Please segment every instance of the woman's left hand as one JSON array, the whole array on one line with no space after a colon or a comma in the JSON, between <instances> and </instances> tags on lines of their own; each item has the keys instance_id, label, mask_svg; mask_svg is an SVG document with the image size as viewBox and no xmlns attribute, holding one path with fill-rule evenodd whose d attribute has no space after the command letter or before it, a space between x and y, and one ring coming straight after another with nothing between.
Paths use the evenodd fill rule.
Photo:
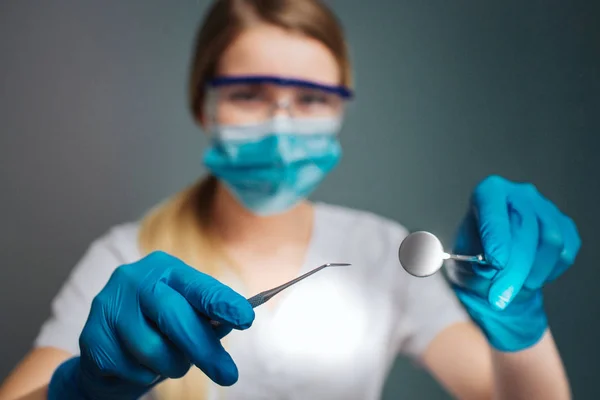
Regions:
<instances>
[{"instance_id":1,"label":"woman's left hand","mask_svg":"<svg viewBox=\"0 0 600 400\"><path fill-rule=\"evenodd\" d=\"M473 318L480 325L493 347L505 351L516 351L531 346L539 340L547 328L547 322L543 306L541 288L565 272L574 262L579 250L581 242L577 229L572 219L565 215L551 202L539 193L533 185L512 182L498 176L489 176L475 188L471 200L471 206L460 228L454 249L454 253L471 255L482 254L495 268L463 263L450 263L447 271L456 293Z\"/></svg>"}]
</instances>

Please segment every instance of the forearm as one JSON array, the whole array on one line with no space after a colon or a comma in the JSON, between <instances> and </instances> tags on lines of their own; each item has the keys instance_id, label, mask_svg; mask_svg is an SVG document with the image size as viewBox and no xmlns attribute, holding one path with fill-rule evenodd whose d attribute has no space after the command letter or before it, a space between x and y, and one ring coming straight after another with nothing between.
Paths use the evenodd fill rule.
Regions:
<instances>
[{"instance_id":1,"label":"forearm","mask_svg":"<svg viewBox=\"0 0 600 400\"><path fill-rule=\"evenodd\" d=\"M33 388L16 390L8 391L3 390L0 394L0 400L46 400L48 392L48 384L43 384L43 386L39 386L33 390Z\"/></svg>"},{"instance_id":2,"label":"forearm","mask_svg":"<svg viewBox=\"0 0 600 400\"><path fill-rule=\"evenodd\" d=\"M500 400L509 399L513 400L526 399L533 399L562 400L571 398L569 383L561 359L550 331L548 329L541 340L531 348L515 353L492 351L492 358L494 381L494 400Z\"/></svg>"},{"instance_id":3,"label":"forearm","mask_svg":"<svg viewBox=\"0 0 600 400\"><path fill-rule=\"evenodd\" d=\"M43 387L36 390L35 391L23 396L19 397L20 398L10 399L11 400L47 400L47 392L48 388L47 385Z\"/></svg>"}]
</instances>

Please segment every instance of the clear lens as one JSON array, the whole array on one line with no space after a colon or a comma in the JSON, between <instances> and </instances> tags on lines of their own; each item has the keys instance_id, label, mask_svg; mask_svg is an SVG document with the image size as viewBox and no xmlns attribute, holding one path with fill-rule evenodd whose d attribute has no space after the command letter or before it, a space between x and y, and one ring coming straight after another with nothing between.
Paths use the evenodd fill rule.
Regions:
<instances>
[{"instance_id":1,"label":"clear lens","mask_svg":"<svg viewBox=\"0 0 600 400\"><path fill-rule=\"evenodd\" d=\"M211 95L207 98L211 99L213 115L218 124L230 124L253 123L266 121L278 113L284 112L295 118L339 117L343 111L345 100L338 94L324 89L308 87L278 85L271 83L233 83L210 88Z\"/></svg>"}]
</instances>

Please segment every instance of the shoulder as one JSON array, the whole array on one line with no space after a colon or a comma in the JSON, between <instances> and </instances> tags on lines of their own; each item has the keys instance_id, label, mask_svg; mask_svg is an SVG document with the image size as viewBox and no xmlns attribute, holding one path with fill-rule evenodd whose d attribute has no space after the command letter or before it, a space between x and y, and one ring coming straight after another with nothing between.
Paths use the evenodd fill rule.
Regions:
<instances>
[{"instance_id":1,"label":"shoulder","mask_svg":"<svg viewBox=\"0 0 600 400\"><path fill-rule=\"evenodd\" d=\"M133 262L139 258L137 239L139 227L137 223L127 223L114 226L106 231L90 244L71 272L52 302L52 313L50 317L44 324L35 341L36 347L44 347L48 346L63 349L73 354L79 354L78 338L88 316L93 299L104 287L112 274L121 265Z\"/></svg>"},{"instance_id":2,"label":"shoulder","mask_svg":"<svg viewBox=\"0 0 600 400\"><path fill-rule=\"evenodd\" d=\"M103 285L116 268L122 265L131 263L137 261L140 257L140 253L138 245L138 235L139 227L138 223L130 222L113 226L98 237L91 243L71 273L71 277L70 281L83 286L94 291L98 289L97 285Z\"/></svg>"}]
</instances>

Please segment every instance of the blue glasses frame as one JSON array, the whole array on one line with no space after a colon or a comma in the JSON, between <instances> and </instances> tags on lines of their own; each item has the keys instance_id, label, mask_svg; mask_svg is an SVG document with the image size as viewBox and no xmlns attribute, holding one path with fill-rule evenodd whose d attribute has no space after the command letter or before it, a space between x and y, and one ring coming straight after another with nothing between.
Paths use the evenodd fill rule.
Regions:
<instances>
[{"instance_id":1,"label":"blue glasses frame","mask_svg":"<svg viewBox=\"0 0 600 400\"><path fill-rule=\"evenodd\" d=\"M344 86L336 86L326 85L299 79L291 78L285 78L273 76L253 75L247 76L222 76L211 79L208 83L208 87L216 87L225 86L233 84L255 84L266 83L275 84L283 86L293 86L321 90L338 95L344 99L348 100L353 98L354 94L351 90Z\"/></svg>"}]
</instances>

